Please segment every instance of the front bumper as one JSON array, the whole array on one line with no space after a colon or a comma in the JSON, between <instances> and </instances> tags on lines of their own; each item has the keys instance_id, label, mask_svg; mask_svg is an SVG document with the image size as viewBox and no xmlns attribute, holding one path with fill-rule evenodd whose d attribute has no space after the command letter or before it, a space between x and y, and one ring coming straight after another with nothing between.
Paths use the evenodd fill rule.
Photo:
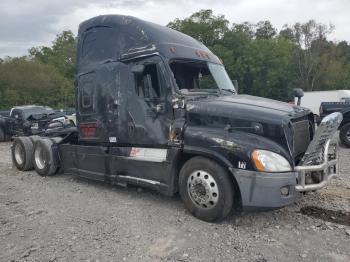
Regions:
<instances>
[{"instance_id":1,"label":"front bumper","mask_svg":"<svg viewBox=\"0 0 350 262\"><path fill-rule=\"evenodd\" d=\"M293 203L302 198L302 193L296 190L298 172L270 173L265 173L254 171L235 169L230 169L236 180L240 191L242 205L244 209L253 208L279 208ZM288 194L282 194L282 188L288 189Z\"/></svg>"},{"instance_id":2,"label":"front bumper","mask_svg":"<svg viewBox=\"0 0 350 262\"><path fill-rule=\"evenodd\" d=\"M342 120L342 115L339 113L334 113L324 118L316 132L314 138L309 145L299 165L294 168L294 172L274 173L270 173L235 169L231 168L230 170L236 179L240 190L242 203L243 207L253 207L278 208L295 202L302 197L302 192L317 190L322 188L328 184L329 180L338 174L338 143L332 139Z\"/></svg>"},{"instance_id":3,"label":"front bumper","mask_svg":"<svg viewBox=\"0 0 350 262\"><path fill-rule=\"evenodd\" d=\"M240 190L242 203L243 207L248 208L279 208L293 203L302 198L302 192L320 189L327 185L330 179L337 175L338 169L338 155L335 153L330 154L330 145L337 152L337 144L332 144L330 140L326 144L324 151L324 157L325 161L321 164L317 165L303 166L296 166L294 172L272 173L261 172L236 169L231 169L231 171L235 177ZM313 176L317 175L318 180L316 184L312 179L311 173Z\"/></svg>"}]
</instances>

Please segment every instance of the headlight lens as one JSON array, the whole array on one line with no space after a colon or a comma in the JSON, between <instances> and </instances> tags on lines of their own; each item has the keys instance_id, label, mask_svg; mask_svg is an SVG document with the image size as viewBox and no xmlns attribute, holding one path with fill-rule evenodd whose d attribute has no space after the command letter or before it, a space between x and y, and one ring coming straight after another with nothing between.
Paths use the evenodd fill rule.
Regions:
<instances>
[{"instance_id":1,"label":"headlight lens","mask_svg":"<svg viewBox=\"0 0 350 262\"><path fill-rule=\"evenodd\" d=\"M258 170L258 171L267 172L284 172L291 171L292 169L288 161L282 156L276 153L270 151L264 150L254 150L252 154L252 157L255 165Z\"/></svg>"}]
</instances>

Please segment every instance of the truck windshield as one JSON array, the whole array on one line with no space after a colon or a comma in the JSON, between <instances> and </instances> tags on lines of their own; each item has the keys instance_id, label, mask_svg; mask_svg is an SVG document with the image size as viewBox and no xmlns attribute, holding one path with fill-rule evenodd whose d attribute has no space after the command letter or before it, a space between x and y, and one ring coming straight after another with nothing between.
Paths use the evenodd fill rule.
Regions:
<instances>
[{"instance_id":1,"label":"truck windshield","mask_svg":"<svg viewBox=\"0 0 350 262\"><path fill-rule=\"evenodd\" d=\"M171 70L172 70L178 87L180 91L185 94L187 93L206 92L214 92L214 93L223 91L232 94L237 94L234 86L223 66L218 64L202 61L175 61L170 64Z\"/></svg>"}]
</instances>

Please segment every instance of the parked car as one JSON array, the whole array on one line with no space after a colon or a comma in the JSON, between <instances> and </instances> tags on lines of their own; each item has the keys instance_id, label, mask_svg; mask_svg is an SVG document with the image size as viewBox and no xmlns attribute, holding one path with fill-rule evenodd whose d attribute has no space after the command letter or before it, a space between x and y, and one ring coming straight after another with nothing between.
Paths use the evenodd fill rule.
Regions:
<instances>
[{"instance_id":1,"label":"parked car","mask_svg":"<svg viewBox=\"0 0 350 262\"><path fill-rule=\"evenodd\" d=\"M38 135L45 131L46 129L55 125L60 125L60 123L64 123L66 120L64 114L56 113L52 108L44 106L30 105L23 106L17 106L11 109L8 116L0 116L0 142L8 140L13 136L23 136Z\"/></svg>"},{"instance_id":2,"label":"parked car","mask_svg":"<svg viewBox=\"0 0 350 262\"><path fill-rule=\"evenodd\" d=\"M6 117L9 116L10 112L10 110L1 110L0 113L0 118L2 116Z\"/></svg>"},{"instance_id":3,"label":"parked car","mask_svg":"<svg viewBox=\"0 0 350 262\"><path fill-rule=\"evenodd\" d=\"M337 144L331 140L342 119L341 113L334 113L324 118L319 128L315 132L314 117L309 109L264 98L238 94L220 59L199 41L177 31L129 16L108 15L92 18L80 24L78 36L75 90L76 94L77 129L63 137L40 138L34 143L29 143L30 137L19 137L14 140L12 148L13 163L20 170L28 170L34 167L37 173L42 176L54 175L59 169L66 173L119 185L133 184L150 188L170 196L179 193L187 209L195 216L206 221L216 221L222 219L237 208L279 208L293 203L302 198L304 192L323 188L337 172Z\"/></svg>"},{"instance_id":4,"label":"parked car","mask_svg":"<svg viewBox=\"0 0 350 262\"><path fill-rule=\"evenodd\" d=\"M76 126L76 112L74 108L69 108L65 109L56 109L55 112L57 112L61 114L65 114L66 120L66 122L74 126Z\"/></svg>"},{"instance_id":5,"label":"parked car","mask_svg":"<svg viewBox=\"0 0 350 262\"><path fill-rule=\"evenodd\" d=\"M319 110L321 118L322 119L328 115L334 113L334 112L338 112L342 113L343 117L343 120L340 125L339 130L339 137L341 141L346 147L350 147L350 101L346 102L322 102Z\"/></svg>"}]
</instances>

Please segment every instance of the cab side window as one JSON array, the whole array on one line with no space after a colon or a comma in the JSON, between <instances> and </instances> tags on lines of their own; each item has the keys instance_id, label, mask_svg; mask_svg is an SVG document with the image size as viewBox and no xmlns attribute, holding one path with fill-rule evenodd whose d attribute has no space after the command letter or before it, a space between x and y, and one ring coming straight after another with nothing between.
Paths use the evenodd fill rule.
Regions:
<instances>
[{"instance_id":1,"label":"cab side window","mask_svg":"<svg viewBox=\"0 0 350 262\"><path fill-rule=\"evenodd\" d=\"M95 86L94 79L95 75L94 73L90 73L85 75L84 75L79 78L78 86L79 94L79 109L82 114L90 114L95 112L96 110L95 101Z\"/></svg>"},{"instance_id":2,"label":"cab side window","mask_svg":"<svg viewBox=\"0 0 350 262\"><path fill-rule=\"evenodd\" d=\"M136 77L136 91L139 96L153 100L161 98L163 94L162 93L161 83L160 80L160 76L157 64L147 64L149 65L145 65L145 68L143 73L137 76Z\"/></svg>"}]
</instances>

